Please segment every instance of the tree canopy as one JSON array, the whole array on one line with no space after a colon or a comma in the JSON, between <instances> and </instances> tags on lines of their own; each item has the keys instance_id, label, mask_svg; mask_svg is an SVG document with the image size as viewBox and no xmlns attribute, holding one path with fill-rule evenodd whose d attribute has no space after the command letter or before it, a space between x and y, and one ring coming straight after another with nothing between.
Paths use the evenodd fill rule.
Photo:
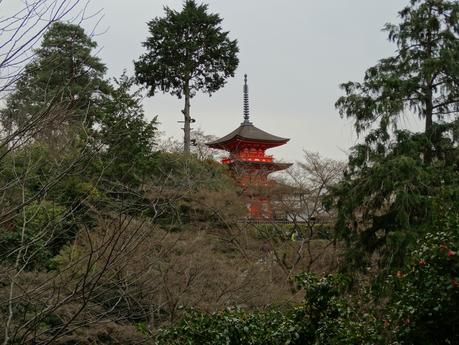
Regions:
<instances>
[{"instance_id":1,"label":"tree canopy","mask_svg":"<svg viewBox=\"0 0 459 345\"><path fill-rule=\"evenodd\" d=\"M376 65L366 71L363 82L349 82L341 85L346 94L337 101L336 105L341 115L355 120L355 127L358 133L378 126L379 130L373 130L371 140L387 141L389 127L396 128L402 116L412 113L416 114L425 121L425 134L427 141L423 159L430 163L433 154L446 129L443 125L456 120L459 106L459 5L456 1L438 0L410 0L410 4L399 12L401 24L386 24L384 29L388 34L389 40L397 45L397 50L394 56L383 59Z\"/></svg>"},{"instance_id":2,"label":"tree canopy","mask_svg":"<svg viewBox=\"0 0 459 345\"><path fill-rule=\"evenodd\" d=\"M108 92L109 87L104 78L106 67L94 53L97 44L84 31L80 26L61 22L54 22L44 35L41 45L35 52L36 56L26 67L24 73L19 79L13 92L8 96L5 109L1 109L1 119L3 127L11 131L30 127L31 123L44 116L48 118L46 128L41 128L42 135L48 135L57 128L63 129L61 124L66 123L70 125L77 123L90 128L98 116L97 109L101 94Z\"/></svg>"},{"instance_id":3,"label":"tree canopy","mask_svg":"<svg viewBox=\"0 0 459 345\"><path fill-rule=\"evenodd\" d=\"M389 40L396 44L397 50L394 56L383 59L375 66L366 71L363 82L349 82L341 85L346 94L337 101L336 105L341 115L354 119L357 133L365 134L365 140L353 148L350 158L345 180L335 189L334 200L338 212L337 232L351 244L356 251L348 251L349 259L365 268L368 264L369 257L361 253L373 254L377 253L382 266L391 267L402 263L406 253L419 237L439 215L437 205L445 205L458 211L458 172L459 154L458 150L459 72L459 5L456 1L438 0L411 0L409 5L400 11L401 23L397 25L386 24ZM425 130L420 133L397 129L401 117L415 114L425 121Z\"/></svg>"},{"instance_id":4,"label":"tree canopy","mask_svg":"<svg viewBox=\"0 0 459 345\"><path fill-rule=\"evenodd\" d=\"M159 91L185 98L185 106L183 112L185 125L184 144L184 151L190 153L190 99L199 91L211 94L223 87L227 78L233 76L239 62L237 56L238 51L237 41L229 39L228 32L223 31L221 26L222 20L218 14L208 13L208 6L204 4L199 5L193 0L186 0L181 12L165 7L165 16L161 18L157 17L148 23L150 35L143 44L147 51L135 64L135 69L138 82L147 85L150 97Z\"/></svg>"}]
</instances>

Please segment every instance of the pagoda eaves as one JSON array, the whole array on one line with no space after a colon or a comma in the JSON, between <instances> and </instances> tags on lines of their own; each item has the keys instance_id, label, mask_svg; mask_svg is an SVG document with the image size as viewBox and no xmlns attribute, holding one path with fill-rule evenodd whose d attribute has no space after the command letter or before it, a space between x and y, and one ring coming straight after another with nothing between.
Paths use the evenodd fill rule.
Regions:
<instances>
[{"instance_id":1,"label":"pagoda eaves","mask_svg":"<svg viewBox=\"0 0 459 345\"><path fill-rule=\"evenodd\" d=\"M288 142L291 139L276 136L266 132L256 127L250 122L247 123L243 122L239 127L227 135L219 139L206 144L212 148L232 151L238 147L245 146L261 145L266 149L280 146Z\"/></svg>"},{"instance_id":2,"label":"pagoda eaves","mask_svg":"<svg viewBox=\"0 0 459 345\"><path fill-rule=\"evenodd\" d=\"M247 77L245 74L244 93L244 120L239 127L227 135L212 142L206 143L208 147L229 151L229 156L222 159L221 163L227 165L240 186L244 189L247 200L247 205L250 212L250 217L255 218L271 218L272 214L271 205L269 199L269 187L273 184L268 181L268 175L273 172L286 169L293 164L274 162L272 155L266 155L265 151L270 148L280 146L288 142L291 139L276 136L262 130L254 126L250 121L248 95ZM261 192L260 187L266 190L264 195L260 194Z\"/></svg>"}]
</instances>

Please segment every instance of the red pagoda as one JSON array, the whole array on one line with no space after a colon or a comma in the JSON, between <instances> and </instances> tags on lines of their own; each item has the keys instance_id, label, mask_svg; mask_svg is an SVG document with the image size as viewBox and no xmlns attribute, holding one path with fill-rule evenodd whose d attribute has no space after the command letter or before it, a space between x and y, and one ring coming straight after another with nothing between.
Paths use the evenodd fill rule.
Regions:
<instances>
[{"instance_id":1,"label":"red pagoda","mask_svg":"<svg viewBox=\"0 0 459 345\"><path fill-rule=\"evenodd\" d=\"M274 162L272 155L266 155L265 150L283 145L289 141L290 139L272 135L254 126L250 121L247 76L245 74L243 91L244 97L244 104L243 106L244 120L239 127L227 135L217 140L206 144L212 148L224 150L229 152L229 156L222 159L222 164L228 165L234 177L242 188L247 200L247 206L250 212L250 218L255 219L267 219L272 218L273 214L269 196L270 187L275 183L267 179L270 173L288 168L292 164Z\"/></svg>"}]
</instances>

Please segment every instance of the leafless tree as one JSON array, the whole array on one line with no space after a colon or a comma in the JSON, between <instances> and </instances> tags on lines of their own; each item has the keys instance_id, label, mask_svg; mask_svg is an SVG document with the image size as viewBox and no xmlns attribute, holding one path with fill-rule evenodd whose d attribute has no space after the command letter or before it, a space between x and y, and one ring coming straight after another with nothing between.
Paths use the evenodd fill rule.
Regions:
<instances>
[{"instance_id":1,"label":"leafless tree","mask_svg":"<svg viewBox=\"0 0 459 345\"><path fill-rule=\"evenodd\" d=\"M217 137L205 133L200 127L191 131L191 153L201 160L210 159L219 160L222 156L222 150L213 149L207 146L206 143L213 141L217 139ZM183 152L183 142L176 139L172 137L163 137L158 145L158 149L165 152L172 152L176 153Z\"/></svg>"},{"instance_id":2,"label":"leafless tree","mask_svg":"<svg viewBox=\"0 0 459 345\"><path fill-rule=\"evenodd\" d=\"M304 151L304 161L298 163L287 171L285 175L278 178L269 191L274 217L274 222L266 222L265 226L258 226L265 232L265 236L271 252L288 281L292 281L293 276L301 271L323 271L333 269L336 258L333 258L336 249L331 230L335 215L324 207L323 200L329 188L341 180L344 169L344 164L338 161L321 157L318 153Z\"/></svg>"}]
</instances>

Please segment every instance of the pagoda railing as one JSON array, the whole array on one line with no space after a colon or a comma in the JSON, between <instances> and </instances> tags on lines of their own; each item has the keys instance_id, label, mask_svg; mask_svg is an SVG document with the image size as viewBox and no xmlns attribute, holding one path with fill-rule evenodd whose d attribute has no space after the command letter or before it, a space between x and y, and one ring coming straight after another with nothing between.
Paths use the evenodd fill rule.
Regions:
<instances>
[{"instance_id":1,"label":"pagoda railing","mask_svg":"<svg viewBox=\"0 0 459 345\"><path fill-rule=\"evenodd\" d=\"M271 155L266 155L262 153L255 152L251 152L245 153L246 152L238 154L233 154L228 157L222 159L222 163L225 164L231 163L235 161L241 161L260 162L269 162L269 163L273 162L273 156Z\"/></svg>"}]
</instances>

